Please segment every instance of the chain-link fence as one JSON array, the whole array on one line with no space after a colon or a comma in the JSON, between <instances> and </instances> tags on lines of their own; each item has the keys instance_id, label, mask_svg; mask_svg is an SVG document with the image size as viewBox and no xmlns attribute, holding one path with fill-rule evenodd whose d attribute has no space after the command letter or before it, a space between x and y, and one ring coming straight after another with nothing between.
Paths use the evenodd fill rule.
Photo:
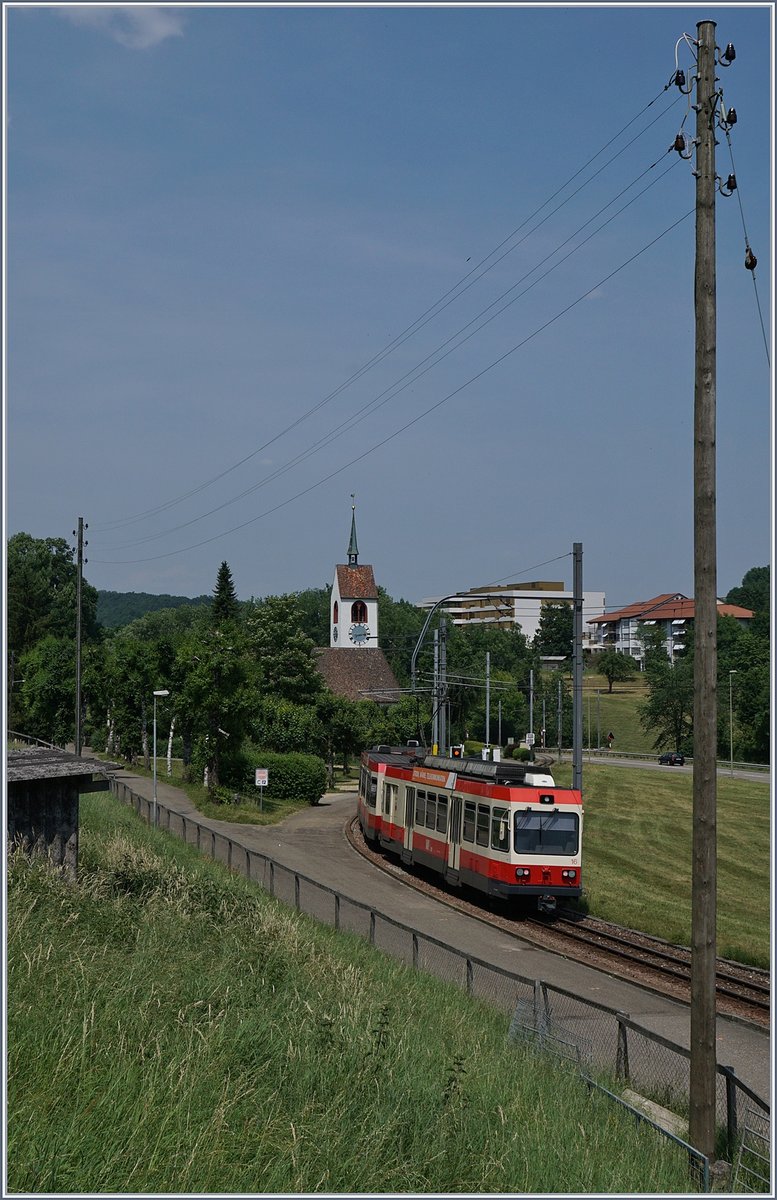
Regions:
<instances>
[{"instance_id":1,"label":"chain-link fence","mask_svg":"<svg viewBox=\"0 0 777 1200\"><path fill-rule=\"evenodd\" d=\"M280 901L342 931L355 933L397 960L464 989L467 994L503 1011L510 1020L510 1037L527 1039L574 1060L590 1072L601 1072L622 1081L646 1097L680 1115L687 1115L690 1086L690 1051L635 1023L629 1015L551 984L509 972L425 934L273 860L270 856L249 848L227 834L157 804L157 825L195 846L202 853L250 879ZM770 1106L742 1082L731 1067L717 1065L716 1120L725 1133L728 1156L733 1163L747 1127L742 1117L746 1110L758 1113L761 1124L770 1129ZM114 778L110 782L114 794L150 824L154 816L154 804Z\"/></svg>"}]
</instances>

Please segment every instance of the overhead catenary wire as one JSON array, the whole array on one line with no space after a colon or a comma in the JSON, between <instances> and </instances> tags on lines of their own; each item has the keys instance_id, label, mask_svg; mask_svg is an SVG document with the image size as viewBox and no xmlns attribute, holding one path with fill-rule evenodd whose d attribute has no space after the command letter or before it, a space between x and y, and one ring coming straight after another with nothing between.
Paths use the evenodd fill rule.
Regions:
<instances>
[{"instance_id":1,"label":"overhead catenary wire","mask_svg":"<svg viewBox=\"0 0 777 1200\"><path fill-rule=\"evenodd\" d=\"M659 234L576 298L530 333L475 374L393 432L325 476L267 510L228 529L215 534L196 543L157 555L133 559L107 560L92 559L102 564L126 565L141 562L157 561L196 549L239 531L274 513L315 490L388 444L484 376L569 312L585 299L635 261L695 213L695 206L675 220Z\"/></svg>"},{"instance_id":2,"label":"overhead catenary wire","mask_svg":"<svg viewBox=\"0 0 777 1200\"><path fill-rule=\"evenodd\" d=\"M652 171L671 150L670 148L641 172L627 185L549 253L544 254L540 262L526 272L515 283L397 380L333 429L290 460L242 492L205 512L169 528L116 546L114 550L121 550L155 541L193 525L236 503L278 479L299 464L324 449L344 433L349 432L364 420L415 383L509 308L580 250L678 165L675 158L667 168L586 237L549 267L548 262L566 245ZM522 291L511 297L512 292L543 267L545 271ZM503 301L503 305L488 315L484 315Z\"/></svg>"},{"instance_id":3,"label":"overhead catenary wire","mask_svg":"<svg viewBox=\"0 0 777 1200\"><path fill-rule=\"evenodd\" d=\"M444 308L457 299L506 255L496 256L513 238L620 137L665 94L666 89L661 90L593 155L506 237L455 284L380 351L375 354L336 388L267 441L228 467L184 493L153 507L127 517L105 522L95 527L93 532L117 529L157 515L185 501L205 490L254 458L319 411L406 341ZM675 100L636 136L641 136L677 101ZM477 277L473 278L491 259L495 259ZM619 151L609 162L613 161L624 151ZM590 178L594 178L605 168L601 168Z\"/></svg>"},{"instance_id":4,"label":"overhead catenary wire","mask_svg":"<svg viewBox=\"0 0 777 1200\"><path fill-rule=\"evenodd\" d=\"M751 272L757 309L768 364L770 367L770 357L769 348L755 275L755 267L752 267ZM748 252L752 253L749 241L745 220L744 210L741 197L741 188L737 179L736 191L744 236L746 255L746 262ZM733 150L729 129L725 128L725 135L728 146L732 169L732 173L736 180L736 170L734 161Z\"/></svg>"}]
</instances>

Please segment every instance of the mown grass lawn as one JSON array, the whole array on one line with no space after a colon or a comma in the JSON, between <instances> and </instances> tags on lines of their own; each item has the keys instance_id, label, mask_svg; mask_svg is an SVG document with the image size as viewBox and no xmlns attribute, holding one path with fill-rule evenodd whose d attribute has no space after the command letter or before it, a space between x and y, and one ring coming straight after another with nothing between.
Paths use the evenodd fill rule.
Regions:
<instances>
[{"instance_id":1,"label":"mown grass lawn","mask_svg":"<svg viewBox=\"0 0 777 1200\"><path fill-rule=\"evenodd\" d=\"M591 914L686 945L690 944L691 914L692 775L686 772L630 769L584 763L584 898ZM770 963L770 786L720 775L717 783L718 911L717 930L719 955L765 967ZM554 768L556 782L569 784L572 769L567 765Z\"/></svg>"},{"instance_id":2,"label":"mown grass lawn","mask_svg":"<svg viewBox=\"0 0 777 1200\"><path fill-rule=\"evenodd\" d=\"M108 795L82 797L81 871L75 884L17 852L8 863L8 1189L36 1193L451 1193L686 1193L689 1167L682 1153L599 1094L590 1095L572 1068L507 1042L508 1016L468 999L463 992L396 964L359 939L316 925L161 831L150 830Z\"/></svg>"}]
</instances>

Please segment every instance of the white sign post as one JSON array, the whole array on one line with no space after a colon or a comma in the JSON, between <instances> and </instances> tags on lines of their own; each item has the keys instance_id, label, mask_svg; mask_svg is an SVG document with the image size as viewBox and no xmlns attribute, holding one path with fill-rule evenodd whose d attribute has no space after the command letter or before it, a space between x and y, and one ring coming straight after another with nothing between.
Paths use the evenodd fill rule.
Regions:
<instances>
[{"instance_id":1,"label":"white sign post","mask_svg":"<svg viewBox=\"0 0 777 1200\"><path fill-rule=\"evenodd\" d=\"M267 768L255 768L255 784L260 790L260 812L263 811L263 793L264 789L268 784L268 775L269 773Z\"/></svg>"}]
</instances>

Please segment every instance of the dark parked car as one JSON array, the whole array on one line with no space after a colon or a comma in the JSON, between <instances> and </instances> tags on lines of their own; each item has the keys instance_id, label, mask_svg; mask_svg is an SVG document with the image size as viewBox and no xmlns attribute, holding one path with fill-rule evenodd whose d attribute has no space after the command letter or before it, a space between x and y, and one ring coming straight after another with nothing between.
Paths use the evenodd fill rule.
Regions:
<instances>
[{"instance_id":1,"label":"dark parked car","mask_svg":"<svg viewBox=\"0 0 777 1200\"><path fill-rule=\"evenodd\" d=\"M683 766L685 762L684 756L682 753L672 752L666 752L659 757L658 762L663 765L676 765Z\"/></svg>"}]
</instances>

